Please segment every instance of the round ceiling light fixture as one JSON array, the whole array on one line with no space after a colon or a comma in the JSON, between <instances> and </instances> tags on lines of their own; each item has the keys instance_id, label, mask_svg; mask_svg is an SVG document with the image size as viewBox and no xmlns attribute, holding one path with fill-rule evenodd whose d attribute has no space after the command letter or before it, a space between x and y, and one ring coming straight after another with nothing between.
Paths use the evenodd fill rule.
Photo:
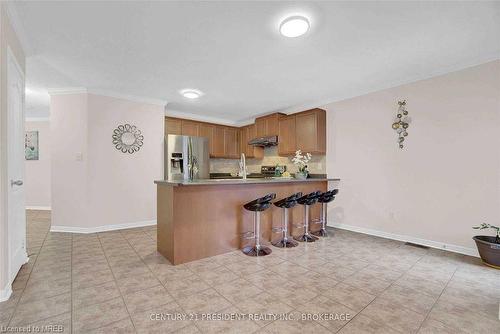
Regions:
<instances>
[{"instance_id":1,"label":"round ceiling light fixture","mask_svg":"<svg viewBox=\"0 0 500 334\"><path fill-rule=\"evenodd\" d=\"M185 90L181 90L180 93L183 97L190 99L196 99L202 96L204 94L200 91L195 89L183 89Z\"/></svg>"},{"instance_id":2,"label":"round ceiling light fixture","mask_svg":"<svg viewBox=\"0 0 500 334\"><path fill-rule=\"evenodd\" d=\"M283 36L292 38L294 37L298 37L305 34L309 30L310 26L309 20L306 17L297 15L298 16L291 16L283 20L280 25L279 30Z\"/></svg>"}]
</instances>

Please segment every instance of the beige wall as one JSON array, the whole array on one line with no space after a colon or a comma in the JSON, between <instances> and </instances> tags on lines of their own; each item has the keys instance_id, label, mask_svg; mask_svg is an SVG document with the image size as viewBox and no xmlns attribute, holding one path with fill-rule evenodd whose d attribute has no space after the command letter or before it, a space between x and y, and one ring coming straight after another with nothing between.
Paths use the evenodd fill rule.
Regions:
<instances>
[{"instance_id":1,"label":"beige wall","mask_svg":"<svg viewBox=\"0 0 500 334\"><path fill-rule=\"evenodd\" d=\"M51 129L51 175L52 225L71 226L86 226L88 221L87 200L88 196L87 191L87 166L88 162L87 155L87 140L88 134L87 111L87 94L68 94L64 95L52 96L50 101L51 117L50 125Z\"/></svg>"},{"instance_id":2,"label":"beige wall","mask_svg":"<svg viewBox=\"0 0 500 334\"><path fill-rule=\"evenodd\" d=\"M51 192L50 188L51 184L51 165L50 142L50 124L48 120L41 121L38 120L34 121L26 121L25 126L26 131L39 131L39 160L25 160L25 166L26 170L25 181L26 204L27 208L50 209L51 205Z\"/></svg>"},{"instance_id":3,"label":"beige wall","mask_svg":"<svg viewBox=\"0 0 500 334\"><path fill-rule=\"evenodd\" d=\"M298 170L291 160L292 157L282 157L278 155L278 149L277 145L272 147L265 148L264 153L264 159L247 159L247 168L249 173L260 173L260 167L264 165L267 166L274 166L277 164L282 165L286 165L289 172L294 173ZM239 160L229 159L210 159L211 166L210 167L212 173L237 173L239 169ZM310 173L317 174L326 174L326 155L313 155L313 158L308 165Z\"/></svg>"},{"instance_id":4,"label":"beige wall","mask_svg":"<svg viewBox=\"0 0 500 334\"><path fill-rule=\"evenodd\" d=\"M163 107L90 94L88 102L88 135L88 166L89 226L98 226L156 221L156 186L153 181L163 178L163 172L164 112ZM111 134L118 125L126 123L136 125L141 131L144 136L144 144L138 152L132 154L119 152L111 143Z\"/></svg>"},{"instance_id":5,"label":"beige wall","mask_svg":"<svg viewBox=\"0 0 500 334\"><path fill-rule=\"evenodd\" d=\"M365 232L409 237L437 247L445 245L449 248L463 252L476 253L472 236L480 233L470 227L485 222L498 225L500 218L500 161L499 157L500 71L500 60L441 76L327 105L328 153L327 174L342 178L339 194L334 204L330 206L330 223ZM404 150L400 150L396 142L397 135L391 127L399 99L407 99L408 107L412 121Z\"/></svg>"},{"instance_id":6,"label":"beige wall","mask_svg":"<svg viewBox=\"0 0 500 334\"><path fill-rule=\"evenodd\" d=\"M6 132L7 112L7 85L7 50L10 49L25 73L25 56L23 50L7 15L6 8L6 3L0 1L0 140L0 220L0 298L3 298L2 294L8 289L7 246L7 238L8 234L6 208L7 210L6 196L8 183L6 166L7 160L7 146L8 140Z\"/></svg>"},{"instance_id":7,"label":"beige wall","mask_svg":"<svg viewBox=\"0 0 500 334\"><path fill-rule=\"evenodd\" d=\"M156 219L156 190L153 180L163 178L162 160L163 144L163 125L164 109L160 106L139 103L116 98L87 94L52 95L51 102L52 165L52 229L80 232L88 232L97 229L101 230L124 224L154 223ZM123 123L135 124L144 134L144 144L140 150L133 154L125 154L116 150L112 143L112 135L114 128Z\"/></svg>"}]
</instances>

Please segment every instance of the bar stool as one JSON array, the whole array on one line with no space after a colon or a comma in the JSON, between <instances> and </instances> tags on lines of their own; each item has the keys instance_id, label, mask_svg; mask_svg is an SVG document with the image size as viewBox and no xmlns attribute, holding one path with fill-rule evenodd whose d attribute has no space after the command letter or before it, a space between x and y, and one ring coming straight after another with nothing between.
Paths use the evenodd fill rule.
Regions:
<instances>
[{"instance_id":1,"label":"bar stool","mask_svg":"<svg viewBox=\"0 0 500 334\"><path fill-rule=\"evenodd\" d=\"M282 226L275 228L273 228L273 232L277 232L282 233L282 237L279 240L272 243L273 246L281 248L287 248L295 247L299 244L288 236L288 209L294 207L297 203L298 198L302 197L302 192L298 192L288 197L282 199L274 203L274 205L283 209L283 215Z\"/></svg>"},{"instance_id":2,"label":"bar stool","mask_svg":"<svg viewBox=\"0 0 500 334\"><path fill-rule=\"evenodd\" d=\"M267 209L271 206L271 201L276 198L276 193L271 193L265 196L244 204L244 209L255 212L254 219L254 230L249 232L244 233L244 239L255 239L255 246L250 246L244 247L242 250L243 253L249 256L264 256L270 254L272 251L270 247L264 246L260 244L260 224L261 212Z\"/></svg>"},{"instance_id":3,"label":"bar stool","mask_svg":"<svg viewBox=\"0 0 500 334\"><path fill-rule=\"evenodd\" d=\"M297 201L299 204L304 205L304 215L305 217L303 226L298 226L304 228L304 234L293 239L303 242L314 242L320 238L314 236L310 234L309 229L309 212L310 206L316 203L321 195L321 191L316 191L311 193L310 193L299 198Z\"/></svg>"},{"instance_id":4,"label":"bar stool","mask_svg":"<svg viewBox=\"0 0 500 334\"><path fill-rule=\"evenodd\" d=\"M328 235L326 230L327 220L327 204L335 199L335 195L338 193L338 189L333 189L335 190L328 191L324 193L318 198L318 202L321 203L321 210L320 221L317 223L321 224L321 229L311 233L316 236L327 237Z\"/></svg>"}]
</instances>

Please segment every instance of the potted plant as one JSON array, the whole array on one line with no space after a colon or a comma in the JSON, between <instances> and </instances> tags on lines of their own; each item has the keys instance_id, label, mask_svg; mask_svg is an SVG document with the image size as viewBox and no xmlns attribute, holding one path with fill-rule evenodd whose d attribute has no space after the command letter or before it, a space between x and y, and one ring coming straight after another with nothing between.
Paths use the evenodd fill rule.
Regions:
<instances>
[{"instance_id":1,"label":"potted plant","mask_svg":"<svg viewBox=\"0 0 500 334\"><path fill-rule=\"evenodd\" d=\"M307 163L312 159L312 155L310 153L306 153L304 156L301 151L302 150L297 150L295 154L294 158L292 158L292 162L297 166L298 170L298 171L295 175L295 177L301 179L305 179L307 178L309 173Z\"/></svg>"},{"instance_id":2,"label":"potted plant","mask_svg":"<svg viewBox=\"0 0 500 334\"><path fill-rule=\"evenodd\" d=\"M477 229L492 229L496 231L496 236L474 236L473 239L476 243L477 248L481 258L483 262L487 265L500 270L500 227L495 226L488 224L483 223L478 226L472 228Z\"/></svg>"}]
</instances>

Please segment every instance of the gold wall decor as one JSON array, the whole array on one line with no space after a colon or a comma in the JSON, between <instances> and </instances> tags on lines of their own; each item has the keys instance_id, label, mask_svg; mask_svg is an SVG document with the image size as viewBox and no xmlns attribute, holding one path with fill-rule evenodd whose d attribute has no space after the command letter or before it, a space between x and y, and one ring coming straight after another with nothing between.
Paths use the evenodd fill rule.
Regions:
<instances>
[{"instance_id":1,"label":"gold wall decor","mask_svg":"<svg viewBox=\"0 0 500 334\"><path fill-rule=\"evenodd\" d=\"M398 109L396 117L392 124L392 128L397 132L398 136L398 140L399 148L401 149L405 148L403 143L408 135L408 130L411 120L406 109L406 100L401 100L403 101L398 101Z\"/></svg>"}]
</instances>

